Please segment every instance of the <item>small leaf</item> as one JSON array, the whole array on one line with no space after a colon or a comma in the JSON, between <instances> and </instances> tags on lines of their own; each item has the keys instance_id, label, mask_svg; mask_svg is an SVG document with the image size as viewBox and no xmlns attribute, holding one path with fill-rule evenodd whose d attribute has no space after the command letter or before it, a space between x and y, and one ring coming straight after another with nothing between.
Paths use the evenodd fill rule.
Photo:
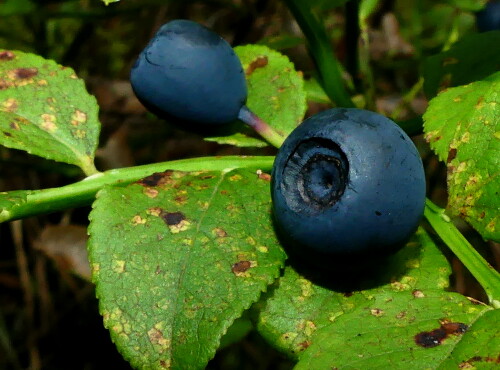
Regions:
<instances>
[{"instance_id":1,"label":"small leaf","mask_svg":"<svg viewBox=\"0 0 500 370\"><path fill-rule=\"evenodd\" d=\"M98 108L95 98L89 95L82 80L78 79L73 70L58 65L54 62L32 54L15 51L0 50L0 144L11 148L23 150L42 157L79 166L88 175L95 173L94 156L98 141L100 126L98 119Z\"/></svg>"},{"instance_id":2,"label":"small leaf","mask_svg":"<svg viewBox=\"0 0 500 370\"><path fill-rule=\"evenodd\" d=\"M237 46L234 50L240 59L246 75L248 91L247 107L283 136L287 136L302 120L307 109L306 96L302 75L294 69L294 66L286 56L263 45ZM248 136L246 128L244 126L240 133L227 137L214 137L207 139L222 144L230 144L242 147L252 146L259 147L267 146L267 141Z\"/></svg>"},{"instance_id":3,"label":"small leaf","mask_svg":"<svg viewBox=\"0 0 500 370\"><path fill-rule=\"evenodd\" d=\"M491 368L496 368L500 361L499 355L500 339L498 328L500 328L500 309L485 312L480 318L471 325L445 361L440 364L439 369L449 369L453 368L458 369Z\"/></svg>"},{"instance_id":4,"label":"small leaf","mask_svg":"<svg viewBox=\"0 0 500 370\"><path fill-rule=\"evenodd\" d=\"M255 306L257 327L260 334L281 351L293 358L299 358L304 350L312 343L314 333L324 327L329 325L343 315L359 307L363 307L379 296L388 296L401 292L407 292L410 297L426 297L429 291L444 290L448 285L450 271L449 264L424 230L420 229L406 246L382 266L382 273L378 276L370 276L368 282L358 282L359 287L368 286L365 290L353 291L336 291L313 283L300 275L289 267L271 291ZM335 281L330 285L338 285Z\"/></svg>"},{"instance_id":5,"label":"small leaf","mask_svg":"<svg viewBox=\"0 0 500 370\"><path fill-rule=\"evenodd\" d=\"M434 97L438 92L444 88L462 85L484 78L498 70L500 65L500 48L493 45L500 45L500 31L485 32L487 33L473 34L465 37L451 47L449 50L430 57L425 60L423 68L424 82L424 90L428 98Z\"/></svg>"},{"instance_id":6,"label":"small leaf","mask_svg":"<svg viewBox=\"0 0 500 370\"><path fill-rule=\"evenodd\" d=\"M461 294L429 290L426 297L416 297L410 292L400 292L376 296L369 302L341 316L333 323L321 329L313 336L311 344L301 357L295 369L370 368L416 369L434 369L444 362L470 325L491 309L487 306L474 304Z\"/></svg>"},{"instance_id":7,"label":"small leaf","mask_svg":"<svg viewBox=\"0 0 500 370\"><path fill-rule=\"evenodd\" d=\"M191 173L170 171L155 174L127 187L108 187L99 192L91 216L89 251L96 290L105 324L119 350L134 367L145 368L203 368L214 354L222 336L230 326L251 304L255 302L278 275L285 256L275 237L271 222L269 186L268 178L248 169L226 172L203 172Z\"/></svg>"},{"instance_id":8,"label":"small leaf","mask_svg":"<svg viewBox=\"0 0 500 370\"><path fill-rule=\"evenodd\" d=\"M449 207L453 214L461 216L475 228L484 238L500 241L499 215L500 201L498 194L499 185L500 151L500 71L484 80L475 82L468 85L449 89L431 100L428 110L424 115L424 126L425 138L442 161L446 160L448 169Z\"/></svg>"},{"instance_id":9,"label":"small leaf","mask_svg":"<svg viewBox=\"0 0 500 370\"><path fill-rule=\"evenodd\" d=\"M261 45L236 46L235 51L240 58L247 77L247 81L249 92L247 106L275 129L286 135L292 131L302 120L306 111L306 95L302 75L296 71L293 64L285 55Z\"/></svg>"}]
</instances>

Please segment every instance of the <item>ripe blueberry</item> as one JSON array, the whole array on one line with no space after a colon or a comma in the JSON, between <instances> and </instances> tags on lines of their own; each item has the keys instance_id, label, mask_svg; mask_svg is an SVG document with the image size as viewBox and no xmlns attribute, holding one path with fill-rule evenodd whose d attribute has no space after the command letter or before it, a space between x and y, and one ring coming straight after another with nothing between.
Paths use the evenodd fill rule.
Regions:
<instances>
[{"instance_id":1,"label":"ripe blueberry","mask_svg":"<svg viewBox=\"0 0 500 370\"><path fill-rule=\"evenodd\" d=\"M416 229L423 213L425 198L425 180L422 162L418 152L411 140L396 124L384 116L366 110L335 108L315 115L307 119L288 136L277 154L273 168L271 186L274 219L277 232L285 248L290 255L315 266L323 264L368 261L390 255L403 246Z\"/></svg>"},{"instance_id":2,"label":"ripe blueberry","mask_svg":"<svg viewBox=\"0 0 500 370\"><path fill-rule=\"evenodd\" d=\"M225 124L237 120L239 111L247 100L247 89L243 69L240 61L229 44L219 36L200 24L186 20L174 20L162 26L139 56L131 71L130 78L133 90L140 101L154 113L163 118L174 117L184 121L213 125Z\"/></svg>"},{"instance_id":3,"label":"ripe blueberry","mask_svg":"<svg viewBox=\"0 0 500 370\"><path fill-rule=\"evenodd\" d=\"M476 13L476 23L479 31L483 32L496 30L500 30L500 0L492 0L486 4L485 8L480 11Z\"/></svg>"}]
</instances>

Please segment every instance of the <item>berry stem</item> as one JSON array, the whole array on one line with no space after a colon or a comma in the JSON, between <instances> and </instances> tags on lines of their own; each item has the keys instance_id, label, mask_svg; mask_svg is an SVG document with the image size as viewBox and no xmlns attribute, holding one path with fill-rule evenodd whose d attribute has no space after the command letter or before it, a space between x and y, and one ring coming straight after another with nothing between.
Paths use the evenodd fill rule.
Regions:
<instances>
[{"instance_id":1,"label":"berry stem","mask_svg":"<svg viewBox=\"0 0 500 370\"><path fill-rule=\"evenodd\" d=\"M427 199L424 213L425 217L442 240L459 259L477 280L486 292L490 304L496 308L500 308L500 275L474 248L454 225L445 213L445 210L439 207Z\"/></svg>"},{"instance_id":2,"label":"berry stem","mask_svg":"<svg viewBox=\"0 0 500 370\"><path fill-rule=\"evenodd\" d=\"M262 137L272 145L278 148L281 146L285 138L259 117L254 113L246 106L244 106L239 110L238 118L253 129Z\"/></svg>"}]
</instances>

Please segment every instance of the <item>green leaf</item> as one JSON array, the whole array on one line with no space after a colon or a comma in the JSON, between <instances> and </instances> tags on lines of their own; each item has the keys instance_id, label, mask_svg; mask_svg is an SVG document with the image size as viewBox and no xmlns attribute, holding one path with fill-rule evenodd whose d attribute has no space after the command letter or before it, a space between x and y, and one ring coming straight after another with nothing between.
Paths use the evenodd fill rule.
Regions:
<instances>
[{"instance_id":1,"label":"green leaf","mask_svg":"<svg viewBox=\"0 0 500 370\"><path fill-rule=\"evenodd\" d=\"M199 172L193 173L169 171L155 174L127 187L108 187L99 192L91 216L89 251L96 289L104 322L120 352L134 367L145 368L203 368L214 354L222 336L233 322L245 310L254 303L278 275L285 256L275 237L271 221L268 175L256 174L255 170L242 169L228 172Z\"/></svg>"},{"instance_id":2,"label":"green leaf","mask_svg":"<svg viewBox=\"0 0 500 370\"><path fill-rule=\"evenodd\" d=\"M500 309L485 312L480 318L471 325L460 341L453 349L448 358L440 364L439 369L449 369L453 368L458 369L489 368L496 368L499 362L498 351L500 347L500 337L498 329L500 326Z\"/></svg>"},{"instance_id":3,"label":"green leaf","mask_svg":"<svg viewBox=\"0 0 500 370\"><path fill-rule=\"evenodd\" d=\"M348 368L365 369L382 368L403 369L435 369L446 360L452 350L459 342L464 332L490 308L486 306L475 304L460 294L429 290L424 297L416 297L410 292L405 291L378 295L365 304L339 317L336 321L321 329L313 336L311 346L304 352L295 369L317 369Z\"/></svg>"},{"instance_id":4,"label":"green leaf","mask_svg":"<svg viewBox=\"0 0 500 370\"><path fill-rule=\"evenodd\" d=\"M326 104L331 104L331 100L325 92L323 88L315 78L311 78L304 81L304 85L308 100L311 101Z\"/></svg>"},{"instance_id":5,"label":"green leaf","mask_svg":"<svg viewBox=\"0 0 500 370\"><path fill-rule=\"evenodd\" d=\"M240 59L246 76L248 91L247 107L283 136L287 136L302 120L307 109L306 96L302 75L296 71L292 62L284 55L263 45L237 46L234 50ZM253 131L242 125L241 132L234 135L223 137L210 137L205 140L214 141L223 144L229 144L241 147L263 147L268 145L266 141L259 138L252 137Z\"/></svg>"},{"instance_id":6,"label":"green leaf","mask_svg":"<svg viewBox=\"0 0 500 370\"><path fill-rule=\"evenodd\" d=\"M469 11L478 11L482 9L485 5L488 0L447 0L448 3L462 10Z\"/></svg>"},{"instance_id":7,"label":"green leaf","mask_svg":"<svg viewBox=\"0 0 500 370\"><path fill-rule=\"evenodd\" d=\"M461 216L475 228L484 238L500 241L499 215L500 203L499 190L500 146L500 71L482 81L478 81L468 85L449 89L431 100L427 111L424 115L424 126L425 138L442 161L446 160L448 169L449 208L453 214Z\"/></svg>"},{"instance_id":8,"label":"green leaf","mask_svg":"<svg viewBox=\"0 0 500 370\"><path fill-rule=\"evenodd\" d=\"M279 350L293 358L298 358L312 342L316 331L335 322L339 317L359 307L364 307L379 296L389 296L403 291L411 297L423 297L428 295L428 291L444 290L448 285L450 271L449 264L424 230L420 228L407 245L383 265L380 276L370 276L368 282L359 282L358 286L368 286L365 290L350 292L328 289L313 283L300 275L291 268L287 268L284 275L272 290L255 307L258 316L256 319L258 332Z\"/></svg>"},{"instance_id":9,"label":"green leaf","mask_svg":"<svg viewBox=\"0 0 500 370\"><path fill-rule=\"evenodd\" d=\"M88 94L83 81L77 78L72 69L63 67L50 60L32 54L15 51L0 50L0 144L11 148L23 150L45 158L79 166L88 175L97 172L94 166L94 156L98 141L100 126L98 118L98 108L95 98Z\"/></svg>"},{"instance_id":10,"label":"green leaf","mask_svg":"<svg viewBox=\"0 0 500 370\"><path fill-rule=\"evenodd\" d=\"M286 135L290 133L302 120L307 109L306 96L302 75L296 71L292 62L284 55L267 47L260 45L247 45L234 48L241 61L246 74L249 93L247 103L248 107L276 130Z\"/></svg>"},{"instance_id":11,"label":"green leaf","mask_svg":"<svg viewBox=\"0 0 500 370\"><path fill-rule=\"evenodd\" d=\"M447 51L430 57L426 59L423 66L424 86L424 90L428 98L434 97L438 92L444 88L462 85L484 78L498 70L500 65L500 48L493 45L500 45L500 31L492 31L490 32L468 35L454 45Z\"/></svg>"}]
</instances>

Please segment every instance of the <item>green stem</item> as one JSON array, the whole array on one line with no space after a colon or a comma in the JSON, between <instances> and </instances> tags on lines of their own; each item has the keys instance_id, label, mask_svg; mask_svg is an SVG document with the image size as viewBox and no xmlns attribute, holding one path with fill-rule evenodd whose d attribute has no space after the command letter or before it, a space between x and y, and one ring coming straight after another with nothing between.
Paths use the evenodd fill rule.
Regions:
<instances>
[{"instance_id":1,"label":"green stem","mask_svg":"<svg viewBox=\"0 0 500 370\"><path fill-rule=\"evenodd\" d=\"M500 275L474 248L460 232L451 221L449 217L445 214L445 210L439 207L427 199L424 215L433 228L442 240L459 259L477 280L486 292L490 304L496 308L500 308Z\"/></svg>"},{"instance_id":2,"label":"green stem","mask_svg":"<svg viewBox=\"0 0 500 370\"><path fill-rule=\"evenodd\" d=\"M63 187L29 191L16 191L0 193L0 222L4 222L67 209L89 205L93 202L96 192L106 185L124 185L138 180L154 173L169 170L192 171L219 171L236 168L259 168L263 170L268 170L272 168L274 157L270 156L245 157L235 156L225 156L223 157L205 157L172 161L119 169L115 169L89 176L83 180Z\"/></svg>"},{"instance_id":3,"label":"green stem","mask_svg":"<svg viewBox=\"0 0 500 370\"><path fill-rule=\"evenodd\" d=\"M302 0L285 0L286 4L292 13L303 32L308 42L310 51L313 58L317 65L321 78L321 82L327 95L339 106L346 107L355 107L345 86L345 83L342 77L342 69L339 62L334 55L328 36L324 27L318 20L311 11L310 4Z\"/></svg>"}]
</instances>

